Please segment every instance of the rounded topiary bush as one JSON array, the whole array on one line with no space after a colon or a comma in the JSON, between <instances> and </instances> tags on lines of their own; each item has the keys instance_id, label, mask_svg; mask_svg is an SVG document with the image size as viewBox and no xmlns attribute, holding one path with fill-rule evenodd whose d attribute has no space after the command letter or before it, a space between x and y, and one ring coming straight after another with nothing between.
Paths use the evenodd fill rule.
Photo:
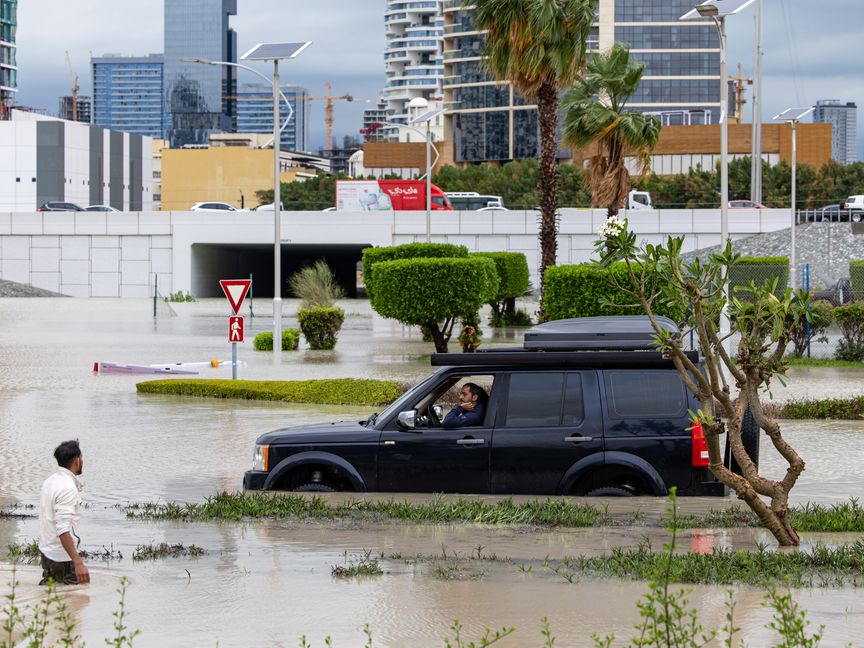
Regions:
<instances>
[{"instance_id":1,"label":"rounded topiary bush","mask_svg":"<svg viewBox=\"0 0 864 648\"><path fill-rule=\"evenodd\" d=\"M298 349L300 337L300 331L297 329L284 329L282 332L282 344L281 349L284 351L292 351ZM256 351L273 351L273 332L263 332L255 336L253 342L253 346Z\"/></svg>"},{"instance_id":2,"label":"rounded topiary bush","mask_svg":"<svg viewBox=\"0 0 864 648\"><path fill-rule=\"evenodd\" d=\"M338 334L344 321L344 311L340 308L333 306L329 307L318 307L302 308L298 310L297 317L300 328L310 348L314 350L329 350L335 347Z\"/></svg>"},{"instance_id":3,"label":"rounded topiary bush","mask_svg":"<svg viewBox=\"0 0 864 648\"><path fill-rule=\"evenodd\" d=\"M373 267L376 263L403 259L420 258L466 258L470 255L466 246L442 243L409 243L404 245L370 248L363 249L362 256L363 279L367 295L372 299L374 291L374 274Z\"/></svg>"}]
</instances>

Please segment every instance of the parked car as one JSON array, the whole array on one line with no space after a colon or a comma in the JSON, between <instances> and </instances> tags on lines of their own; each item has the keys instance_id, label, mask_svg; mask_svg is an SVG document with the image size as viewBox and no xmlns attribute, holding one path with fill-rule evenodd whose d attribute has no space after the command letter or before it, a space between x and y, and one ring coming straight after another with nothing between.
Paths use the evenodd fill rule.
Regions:
<instances>
[{"instance_id":1,"label":"parked car","mask_svg":"<svg viewBox=\"0 0 864 648\"><path fill-rule=\"evenodd\" d=\"M843 210L849 210L850 214L850 220L853 222L860 222L864 216L864 195L854 195L847 198L843 206Z\"/></svg>"},{"instance_id":2,"label":"parked car","mask_svg":"<svg viewBox=\"0 0 864 648\"><path fill-rule=\"evenodd\" d=\"M270 204L265 204L257 206L258 207L253 208L253 211L274 211L274 203L268 203ZM280 200L280 211L285 211L284 205Z\"/></svg>"},{"instance_id":3,"label":"parked car","mask_svg":"<svg viewBox=\"0 0 864 648\"><path fill-rule=\"evenodd\" d=\"M120 210L108 205L90 205L84 208L85 211L108 212L119 212Z\"/></svg>"},{"instance_id":4,"label":"parked car","mask_svg":"<svg viewBox=\"0 0 864 648\"><path fill-rule=\"evenodd\" d=\"M222 202L199 202L190 207L190 211L228 211L232 212L241 211L230 204Z\"/></svg>"},{"instance_id":5,"label":"parked car","mask_svg":"<svg viewBox=\"0 0 864 648\"><path fill-rule=\"evenodd\" d=\"M37 208L37 212L43 212L60 211L64 212L81 211L85 211L82 207L74 203L58 201L51 201L44 203Z\"/></svg>"},{"instance_id":6,"label":"parked car","mask_svg":"<svg viewBox=\"0 0 864 648\"><path fill-rule=\"evenodd\" d=\"M614 496L665 495L674 485L680 494L724 495L727 489L710 473L706 442L699 427L691 425L688 413L701 407L681 380L669 356L651 349L653 331L646 317L625 316L561 320L535 326L526 333L522 350L503 349L431 356L436 371L381 412L363 420L279 429L265 434L256 440L252 469L244 473L243 486L249 490L426 492ZM444 410L451 405L453 392L470 384L479 385L488 401L481 419L473 426L445 427ZM754 461L758 461L758 431L750 418L745 430L745 445ZM663 326L678 335L674 322L663 319ZM697 352L691 352L692 361L699 363Z\"/></svg>"},{"instance_id":7,"label":"parked car","mask_svg":"<svg viewBox=\"0 0 864 648\"><path fill-rule=\"evenodd\" d=\"M760 203L750 200L733 200L728 203L728 209L766 209L766 207Z\"/></svg>"},{"instance_id":8,"label":"parked car","mask_svg":"<svg viewBox=\"0 0 864 648\"><path fill-rule=\"evenodd\" d=\"M841 278L832 286L824 290L815 291L811 291L812 301L821 300L829 301L832 305L837 306L846 305L855 301L849 278Z\"/></svg>"}]
</instances>

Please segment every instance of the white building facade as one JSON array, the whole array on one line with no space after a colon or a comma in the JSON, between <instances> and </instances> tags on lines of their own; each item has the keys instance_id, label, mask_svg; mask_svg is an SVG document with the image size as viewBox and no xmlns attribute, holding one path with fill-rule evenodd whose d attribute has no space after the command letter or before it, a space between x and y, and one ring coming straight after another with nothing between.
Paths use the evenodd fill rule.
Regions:
<instances>
[{"instance_id":1,"label":"white building facade","mask_svg":"<svg viewBox=\"0 0 864 648\"><path fill-rule=\"evenodd\" d=\"M84 206L92 204L108 204L122 211L149 211L153 209L152 176L152 138L105 130L97 126L47 117L33 113L13 110L11 121L0 122L0 211L19 212L33 212L43 203L51 201L71 202Z\"/></svg>"},{"instance_id":2,"label":"white building facade","mask_svg":"<svg viewBox=\"0 0 864 648\"><path fill-rule=\"evenodd\" d=\"M409 119L408 103L419 96L430 101L441 96L444 71L442 53L444 30L441 0L387 0L384 13L386 40L384 59L387 79L383 95L387 108L388 121L404 123Z\"/></svg>"}]
</instances>

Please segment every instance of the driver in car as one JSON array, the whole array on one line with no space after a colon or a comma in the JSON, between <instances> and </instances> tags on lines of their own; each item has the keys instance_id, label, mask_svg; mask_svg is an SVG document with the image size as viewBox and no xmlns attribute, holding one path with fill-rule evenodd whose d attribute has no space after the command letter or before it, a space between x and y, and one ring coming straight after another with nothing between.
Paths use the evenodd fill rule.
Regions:
<instances>
[{"instance_id":1,"label":"driver in car","mask_svg":"<svg viewBox=\"0 0 864 648\"><path fill-rule=\"evenodd\" d=\"M469 382L463 385L459 394L459 403L447 415L442 422L442 427L450 429L468 426L478 426L483 424L488 397L485 391L477 384Z\"/></svg>"}]
</instances>

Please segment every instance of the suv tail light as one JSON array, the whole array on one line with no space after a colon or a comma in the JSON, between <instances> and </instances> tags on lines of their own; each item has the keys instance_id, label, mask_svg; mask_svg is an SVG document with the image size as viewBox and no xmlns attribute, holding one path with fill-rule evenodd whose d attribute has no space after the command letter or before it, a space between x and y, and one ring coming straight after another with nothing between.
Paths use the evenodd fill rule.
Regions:
<instances>
[{"instance_id":1,"label":"suv tail light","mask_svg":"<svg viewBox=\"0 0 864 648\"><path fill-rule=\"evenodd\" d=\"M710 465L710 459L706 440L702 428L701 423L697 421L692 424L691 431L691 463L692 467L706 467Z\"/></svg>"}]
</instances>

